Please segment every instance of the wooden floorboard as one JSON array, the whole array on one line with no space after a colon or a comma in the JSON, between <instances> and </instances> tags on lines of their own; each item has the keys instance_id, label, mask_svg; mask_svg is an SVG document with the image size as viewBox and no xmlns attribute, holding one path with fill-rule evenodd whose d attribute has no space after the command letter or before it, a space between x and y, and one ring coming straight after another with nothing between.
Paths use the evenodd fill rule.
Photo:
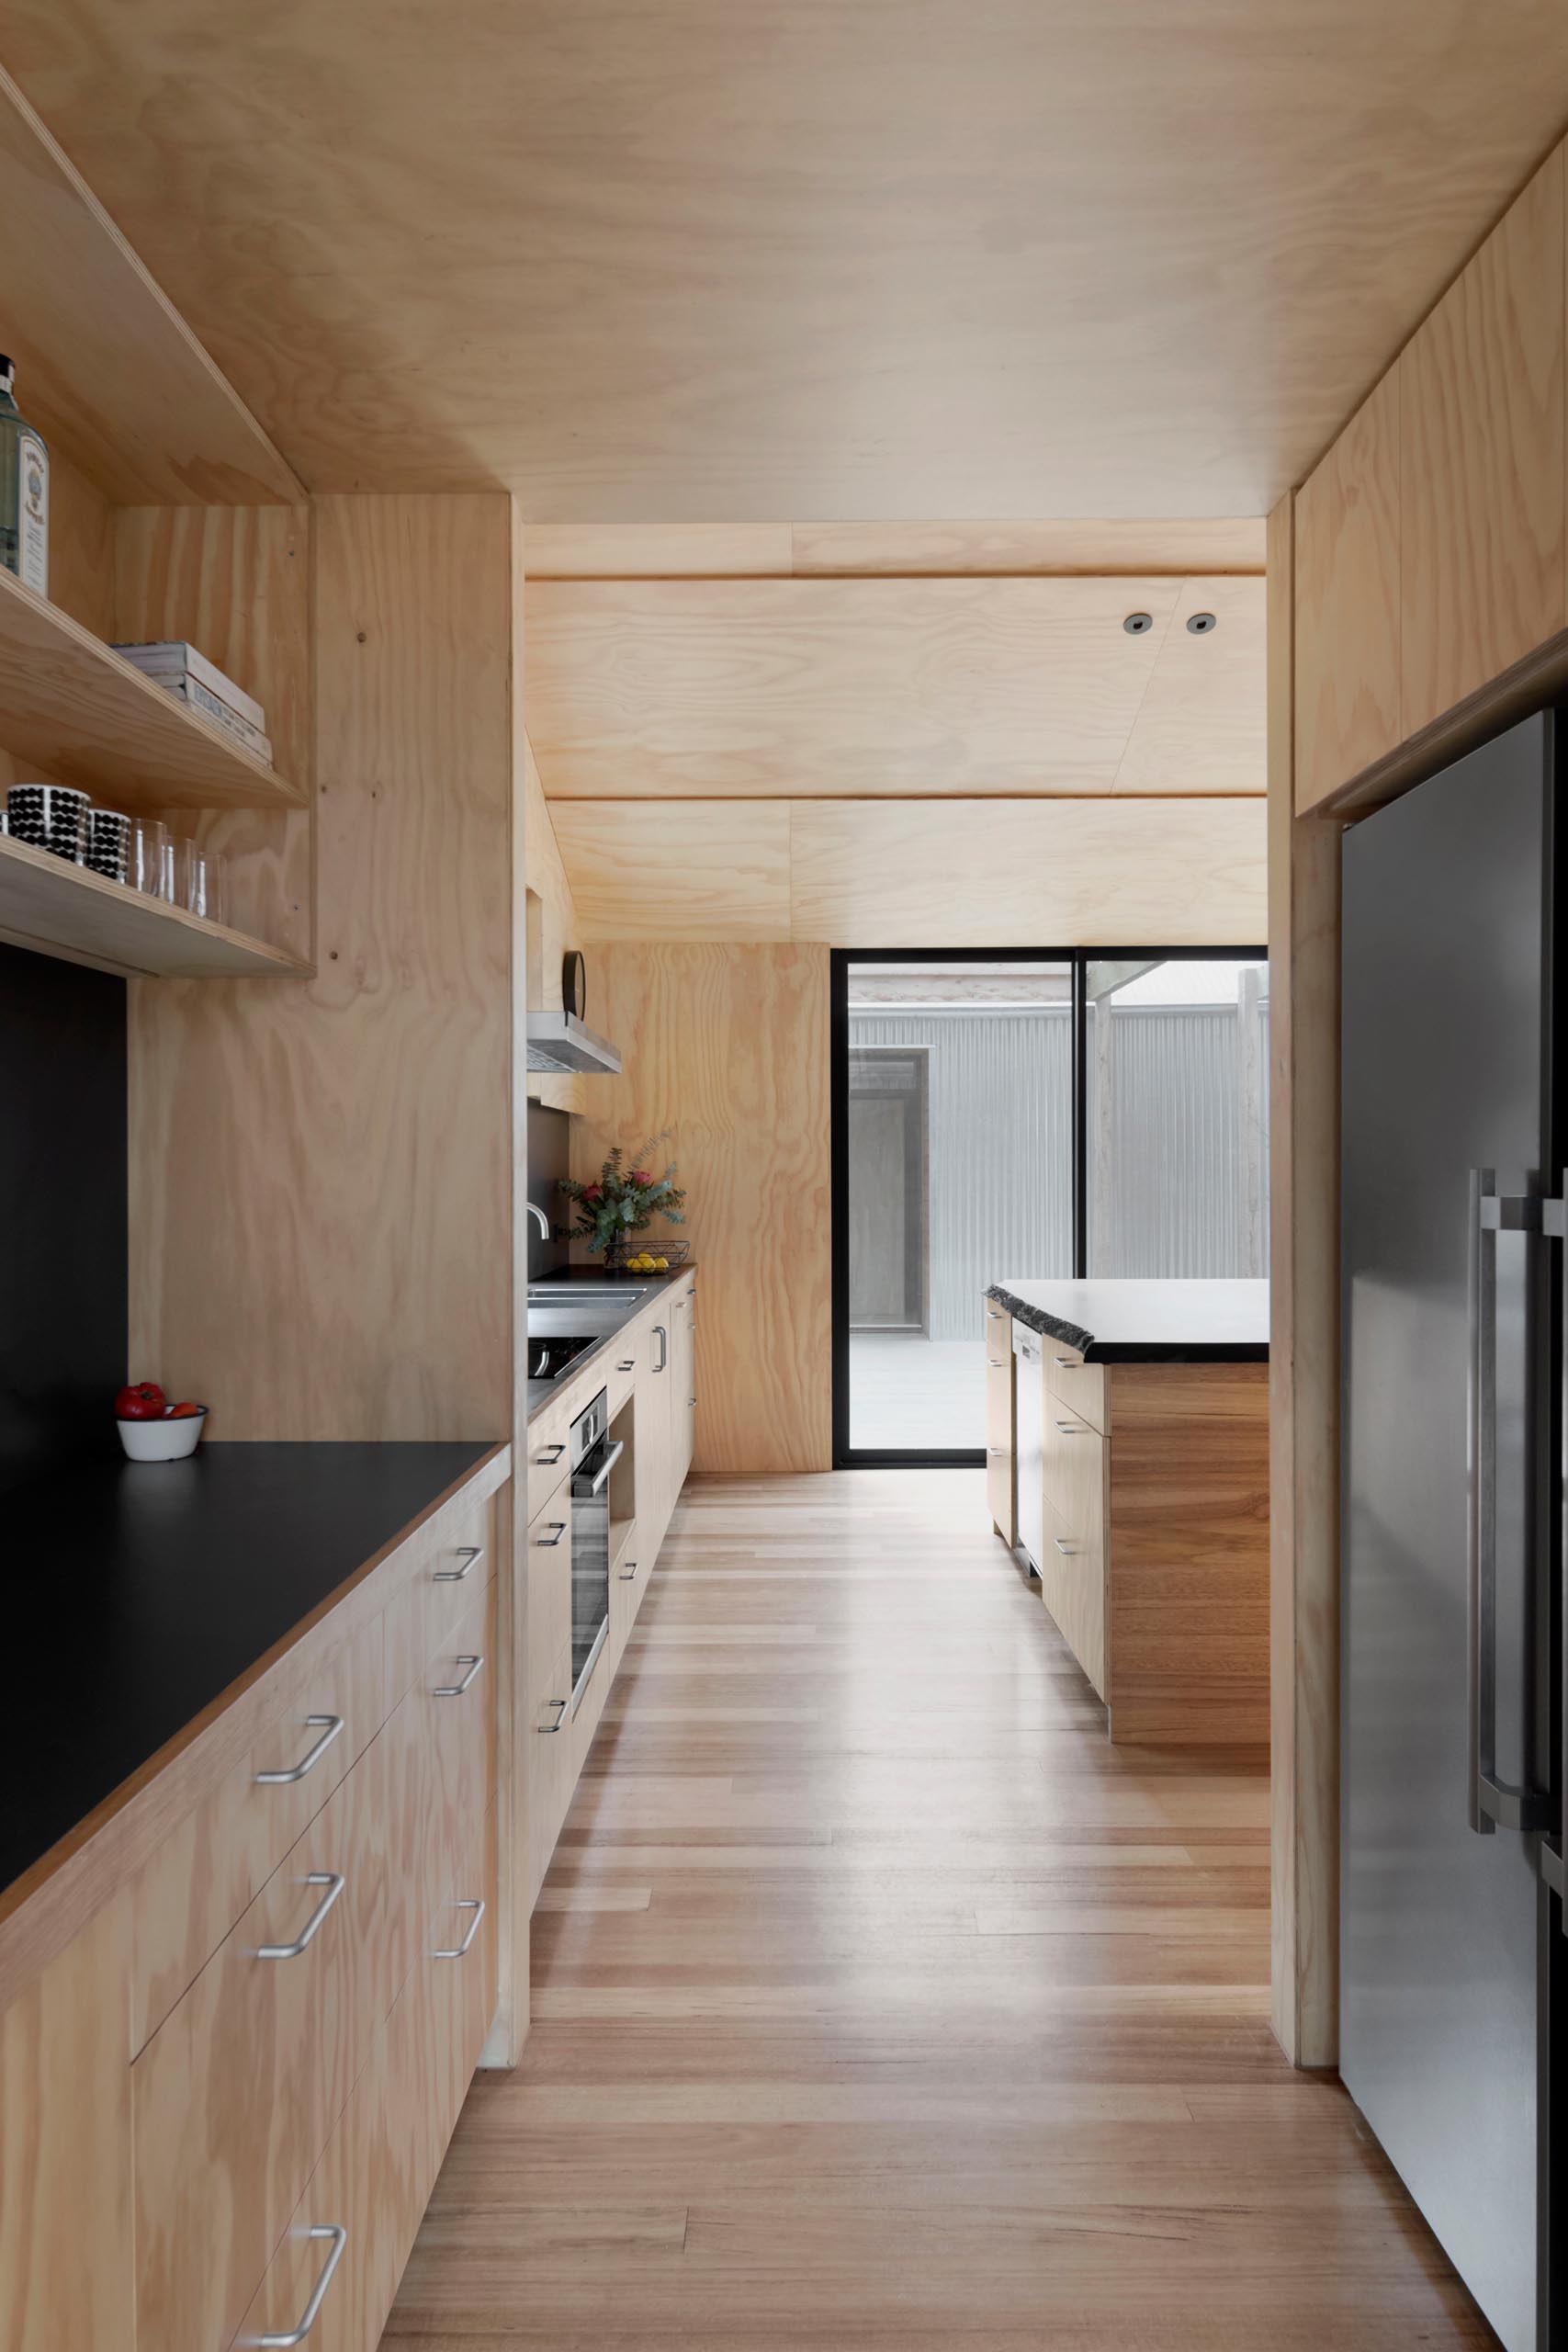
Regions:
<instances>
[{"instance_id":1,"label":"wooden floorboard","mask_svg":"<svg viewBox=\"0 0 1568 2352\"><path fill-rule=\"evenodd\" d=\"M1036 1599L989 1530L980 1473L864 1473L760 1483L693 1482L679 1510L534 1918L534 2029L515 2074L481 2078L468 2098L383 2342L404 2352L1404 2352L1494 2342L1341 2089L1288 2069L1269 2030L1268 1767L1260 1756L1109 1747L1101 1712Z\"/></svg>"}]
</instances>

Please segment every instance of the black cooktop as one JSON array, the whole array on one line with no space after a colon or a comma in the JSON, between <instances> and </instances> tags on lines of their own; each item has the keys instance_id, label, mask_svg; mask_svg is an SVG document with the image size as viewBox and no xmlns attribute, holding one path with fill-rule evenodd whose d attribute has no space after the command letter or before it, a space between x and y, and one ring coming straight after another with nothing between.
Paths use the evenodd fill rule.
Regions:
<instances>
[{"instance_id":1,"label":"black cooktop","mask_svg":"<svg viewBox=\"0 0 1568 2352\"><path fill-rule=\"evenodd\" d=\"M530 1339L528 1342L528 1376L530 1380L557 1378L587 1352L598 1345L604 1333L587 1336L558 1336Z\"/></svg>"}]
</instances>

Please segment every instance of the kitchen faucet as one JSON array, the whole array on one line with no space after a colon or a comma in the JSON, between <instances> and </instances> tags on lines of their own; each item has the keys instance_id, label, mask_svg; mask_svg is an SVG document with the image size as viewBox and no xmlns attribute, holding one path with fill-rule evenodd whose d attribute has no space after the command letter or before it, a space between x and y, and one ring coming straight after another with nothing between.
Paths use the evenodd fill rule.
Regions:
<instances>
[{"instance_id":1,"label":"kitchen faucet","mask_svg":"<svg viewBox=\"0 0 1568 2352\"><path fill-rule=\"evenodd\" d=\"M540 1207L529 1201L525 1204L528 1214L537 1221L543 1238L548 1241L552 1237L552 1228L548 1216Z\"/></svg>"}]
</instances>

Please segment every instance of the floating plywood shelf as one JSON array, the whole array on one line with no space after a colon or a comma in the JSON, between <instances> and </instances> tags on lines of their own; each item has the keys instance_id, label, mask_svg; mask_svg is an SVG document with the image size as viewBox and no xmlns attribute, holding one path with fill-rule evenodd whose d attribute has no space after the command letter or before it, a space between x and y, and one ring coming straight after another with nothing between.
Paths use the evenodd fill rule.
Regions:
<instances>
[{"instance_id":1,"label":"floating plywood shelf","mask_svg":"<svg viewBox=\"0 0 1568 2352\"><path fill-rule=\"evenodd\" d=\"M98 876L33 847L0 836L0 937L30 949L124 975L193 978L301 978L310 968L278 949Z\"/></svg>"},{"instance_id":2,"label":"floating plywood shelf","mask_svg":"<svg viewBox=\"0 0 1568 2352\"><path fill-rule=\"evenodd\" d=\"M0 569L0 743L17 759L34 764L50 780L75 786L126 811L171 808L303 808L307 795L216 725L192 713L180 699L152 682L65 613Z\"/></svg>"},{"instance_id":3,"label":"floating plywood shelf","mask_svg":"<svg viewBox=\"0 0 1568 2352\"><path fill-rule=\"evenodd\" d=\"M0 282L6 322L4 349L17 361L22 409L50 442L116 505L295 503L306 495L297 477L162 291L17 86L0 71L0 213L7 224Z\"/></svg>"}]
</instances>

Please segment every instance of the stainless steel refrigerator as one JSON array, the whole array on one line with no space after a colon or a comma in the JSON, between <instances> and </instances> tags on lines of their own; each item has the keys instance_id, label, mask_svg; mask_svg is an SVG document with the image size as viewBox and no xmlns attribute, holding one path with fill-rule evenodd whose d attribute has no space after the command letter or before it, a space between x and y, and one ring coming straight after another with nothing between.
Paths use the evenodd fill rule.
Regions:
<instances>
[{"instance_id":1,"label":"stainless steel refrigerator","mask_svg":"<svg viewBox=\"0 0 1568 2352\"><path fill-rule=\"evenodd\" d=\"M1343 842L1342 1156L1341 2073L1352 2097L1508 2352L1560 2352L1567 2278L1560 2161L1564 1971L1561 1861L1563 1430L1563 1090L1568 714L1534 717L1347 831Z\"/></svg>"}]
</instances>

